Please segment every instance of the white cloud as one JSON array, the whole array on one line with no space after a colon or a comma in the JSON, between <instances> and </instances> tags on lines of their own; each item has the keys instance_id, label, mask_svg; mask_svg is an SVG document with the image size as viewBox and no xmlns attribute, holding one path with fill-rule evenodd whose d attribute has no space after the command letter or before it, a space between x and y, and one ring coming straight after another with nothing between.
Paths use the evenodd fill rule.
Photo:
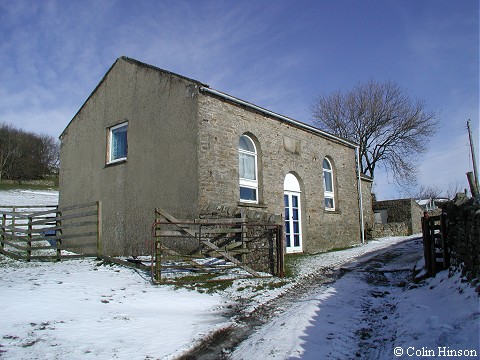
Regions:
<instances>
[{"instance_id":1,"label":"white cloud","mask_svg":"<svg viewBox=\"0 0 480 360\"><path fill-rule=\"evenodd\" d=\"M8 124L11 124L18 128L28 131L41 134L46 134L58 138L73 116L76 110L69 108L56 107L51 109L46 109L40 112L34 109L26 109L19 111L4 113L0 119L0 122L4 122Z\"/></svg>"}]
</instances>

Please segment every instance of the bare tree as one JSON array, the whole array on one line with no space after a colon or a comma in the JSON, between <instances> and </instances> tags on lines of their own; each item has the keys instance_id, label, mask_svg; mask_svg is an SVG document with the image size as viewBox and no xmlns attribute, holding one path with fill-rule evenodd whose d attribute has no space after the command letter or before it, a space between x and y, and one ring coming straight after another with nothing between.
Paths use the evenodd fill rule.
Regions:
<instances>
[{"instance_id":1,"label":"bare tree","mask_svg":"<svg viewBox=\"0 0 480 360\"><path fill-rule=\"evenodd\" d=\"M4 124L0 124L0 181L4 174L8 174L11 164L20 160L21 155L21 151L19 143L18 144L19 131L10 125Z\"/></svg>"},{"instance_id":2,"label":"bare tree","mask_svg":"<svg viewBox=\"0 0 480 360\"><path fill-rule=\"evenodd\" d=\"M42 142L41 151L41 161L45 171L45 173L54 173L52 174L58 173L58 170L60 158L60 146L58 141L49 135L44 134L39 136Z\"/></svg>"},{"instance_id":3,"label":"bare tree","mask_svg":"<svg viewBox=\"0 0 480 360\"><path fill-rule=\"evenodd\" d=\"M461 185L457 182L451 182L448 186L447 190L444 193L445 198L450 199L454 199L457 194L460 193L466 193L467 191L467 189L466 188L462 188Z\"/></svg>"},{"instance_id":4,"label":"bare tree","mask_svg":"<svg viewBox=\"0 0 480 360\"><path fill-rule=\"evenodd\" d=\"M421 186L417 189L414 190L408 193L408 195L418 200L423 199L453 199L457 193L465 193L466 189L462 188L458 182L450 182L447 187L433 186L432 185L426 186Z\"/></svg>"},{"instance_id":5,"label":"bare tree","mask_svg":"<svg viewBox=\"0 0 480 360\"><path fill-rule=\"evenodd\" d=\"M437 186L421 186L418 190L413 196L414 198L419 200L422 199L434 199L441 198L443 193L441 189Z\"/></svg>"},{"instance_id":6,"label":"bare tree","mask_svg":"<svg viewBox=\"0 0 480 360\"><path fill-rule=\"evenodd\" d=\"M395 180L401 184L411 183L415 179L417 162L420 154L426 152L429 139L435 132L437 113L425 111L425 102L418 100L411 100L405 91L401 89L397 83L389 81L379 83L372 80L368 82L357 84L352 90L345 92L337 91L332 94L320 96L311 109L316 124L322 128L336 135L358 143L361 161L361 172L373 178L378 165L382 165L388 172L392 172Z\"/></svg>"},{"instance_id":7,"label":"bare tree","mask_svg":"<svg viewBox=\"0 0 480 360\"><path fill-rule=\"evenodd\" d=\"M51 135L39 135L18 129L12 126L0 123L0 180L4 178L18 181L40 179L48 175L58 173L59 155L59 144Z\"/></svg>"}]
</instances>

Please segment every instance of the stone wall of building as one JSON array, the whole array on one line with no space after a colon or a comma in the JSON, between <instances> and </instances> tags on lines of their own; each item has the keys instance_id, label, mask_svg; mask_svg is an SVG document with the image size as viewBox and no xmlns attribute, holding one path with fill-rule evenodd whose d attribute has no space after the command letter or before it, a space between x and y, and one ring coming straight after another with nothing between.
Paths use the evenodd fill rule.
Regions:
<instances>
[{"instance_id":1,"label":"stone wall of building","mask_svg":"<svg viewBox=\"0 0 480 360\"><path fill-rule=\"evenodd\" d=\"M412 199L400 199L396 200L392 200L378 201L374 203L373 208L374 211L387 210L387 224L375 224L372 234L372 237L394 236L402 236L416 234L422 232L421 223L421 219L423 215L423 209Z\"/></svg>"},{"instance_id":2,"label":"stone wall of building","mask_svg":"<svg viewBox=\"0 0 480 360\"><path fill-rule=\"evenodd\" d=\"M376 201L373 207L374 210L387 209L388 211L388 223L408 221L410 219L411 209L411 199L399 199L395 200Z\"/></svg>"},{"instance_id":3,"label":"stone wall of building","mask_svg":"<svg viewBox=\"0 0 480 360\"><path fill-rule=\"evenodd\" d=\"M373 200L373 196L371 191L372 187L372 182L371 178L365 177L361 177L362 185L362 199L363 211L364 229L366 238L369 238L369 234L370 234L374 226Z\"/></svg>"},{"instance_id":4,"label":"stone wall of building","mask_svg":"<svg viewBox=\"0 0 480 360\"><path fill-rule=\"evenodd\" d=\"M421 219L424 215L424 211L422 207L418 205L416 201L413 199L411 199L411 214L410 233L413 234L421 234L422 232L422 228Z\"/></svg>"},{"instance_id":5,"label":"stone wall of building","mask_svg":"<svg viewBox=\"0 0 480 360\"><path fill-rule=\"evenodd\" d=\"M445 209L447 214L448 226L448 242L450 250L451 262L452 266L460 266L464 264L464 270L471 278L480 277L480 204L472 199L466 198L463 194L459 194L454 201L448 204Z\"/></svg>"},{"instance_id":6,"label":"stone wall of building","mask_svg":"<svg viewBox=\"0 0 480 360\"><path fill-rule=\"evenodd\" d=\"M360 242L359 207L355 155L355 149L288 123L207 93L200 93L199 98L199 168L199 207L204 208L219 206L238 207L259 213L274 214L283 219L284 209L284 178L289 173L294 174L300 182L301 195L303 250L312 253L332 248ZM259 188L259 204L241 203L239 195L238 148L239 138L245 133L254 140L258 150ZM322 163L326 156L334 166L335 211L326 211L324 204L323 171Z\"/></svg>"}]
</instances>

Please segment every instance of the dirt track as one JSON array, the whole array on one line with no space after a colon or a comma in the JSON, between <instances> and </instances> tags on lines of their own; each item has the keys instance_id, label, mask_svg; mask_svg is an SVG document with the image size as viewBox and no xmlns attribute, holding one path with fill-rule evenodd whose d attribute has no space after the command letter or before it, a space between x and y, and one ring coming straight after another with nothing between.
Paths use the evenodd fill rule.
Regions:
<instances>
[{"instance_id":1,"label":"dirt track","mask_svg":"<svg viewBox=\"0 0 480 360\"><path fill-rule=\"evenodd\" d=\"M298 301L323 287L336 281L347 273L357 272L360 279L374 286L376 290L359 299L359 306L363 321L369 325L364 327L356 335L354 340L358 342L358 349L357 357L366 358L380 346L382 341L391 341L394 334L391 333L394 329L387 329L381 320L386 319L395 310L388 291L389 286L405 286L411 279L413 269L411 265L422 258L421 239L411 239L391 247L367 254L353 261L341 263L334 266L321 267L311 274L297 280L294 286L280 296L258 307L254 312L247 314L241 313L246 304L238 303L229 315L237 323L229 328L219 330L208 337L200 344L187 353L177 358L179 360L202 359L206 360L221 359L229 359L231 351L260 327L278 314L284 311L289 305ZM372 308L369 304L369 296L382 299L382 307ZM373 345L371 339L375 339L378 343ZM388 265L388 270L381 269Z\"/></svg>"}]
</instances>

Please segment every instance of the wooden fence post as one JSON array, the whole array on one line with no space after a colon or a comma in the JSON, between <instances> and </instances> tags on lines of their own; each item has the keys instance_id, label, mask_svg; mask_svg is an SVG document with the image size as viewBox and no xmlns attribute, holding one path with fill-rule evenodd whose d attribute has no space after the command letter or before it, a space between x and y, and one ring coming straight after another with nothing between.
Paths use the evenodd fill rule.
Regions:
<instances>
[{"instance_id":1,"label":"wooden fence post","mask_svg":"<svg viewBox=\"0 0 480 360\"><path fill-rule=\"evenodd\" d=\"M3 242L5 239L5 228L6 224L7 214L2 214L2 221L1 226L2 228L0 229L1 231L1 239L0 246L3 251L4 248L4 242Z\"/></svg>"},{"instance_id":2,"label":"wooden fence post","mask_svg":"<svg viewBox=\"0 0 480 360\"><path fill-rule=\"evenodd\" d=\"M285 275L284 261L285 251L284 244L285 246L285 241L283 233L283 226L279 225L277 225L277 232L276 236L277 236L276 242L277 248L277 276L282 277L286 276Z\"/></svg>"},{"instance_id":3,"label":"wooden fence post","mask_svg":"<svg viewBox=\"0 0 480 360\"><path fill-rule=\"evenodd\" d=\"M426 249L429 249L428 242L429 229L428 224L428 213L424 211L424 215L421 219L422 229L423 244L425 268L428 272L430 268L429 255L429 251Z\"/></svg>"},{"instance_id":4,"label":"wooden fence post","mask_svg":"<svg viewBox=\"0 0 480 360\"><path fill-rule=\"evenodd\" d=\"M33 219L31 216L28 216L28 237L29 241L27 243L27 257L26 259L29 263L31 259L31 248L32 242L31 242L33 235L33 227L32 223Z\"/></svg>"},{"instance_id":5,"label":"wooden fence post","mask_svg":"<svg viewBox=\"0 0 480 360\"><path fill-rule=\"evenodd\" d=\"M57 228L55 231L55 237L56 239L55 244L57 248L56 251L57 257L57 261L61 261L61 256L62 236L63 232L62 229L61 224L62 226L62 221L57 219L61 217L62 213L62 212L58 210L58 206L57 208L56 217L56 223L55 223Z\"/></svg>"},{"instance_id":6,"label":"wooden fence post","mask_svg":"<svg viewBox=\"0 0 480 360\"><path fill-rule=\"evenodd\" d=\"M153 240L154 241L155 261L155 272L154 277L157 282L161 282L162 259L162 246L161 237L157 237L155 236ZM199 238L201 235L201 226L200 229ZM157 224L158 228L160 228L159 224L158 226Z\"/></svg>"},{"instance_id":7,"label":"wooden fence post","mask_svg":"<svg viewBox=\"0 0 480 360\"><path fill-rule=\"evenodd\" d=\"M428 248L430 255L430 276L435 277L435 276L437 272L436 257L435 242L435 219L430 217L429 222L429 250Z\"/></svg>"},{"instance_id":8,"label":"wooden fence post","mask_svg":"<svg viewBox=\"0 0 480 360\"><path fill-rule=\"evenodd\" d=\"M152 243L152 268L151 273L152 279L154 283L161 283L162 249L161 237L157 236L160 231L160 222L162 219L162 215L159 209L155 208L155 224L152 228L152 238L153 236ZM201 237L201 234L198 235ZM201 226L200 231L201 233Z\"/></svg>"},{"instance_id":9,"label":"wooden fence post","mask_svg":"<svg viewBox=\"0 0 480 360\"><path fill-rule=\"evenodd\" d=\"M241 248L243 249L247 249L247 241L246 243L247 235L248 228L245 226L246 220L245 218L242 218L241 227L242 230L241 235L241 244L242 242ZM247 256L246 252L241 254L241 262L245 264L247 261Z\"/></svg>"},{"instance_id":10,"label":"wooden fence post","mask_svg":"<svg viewBox=\"0 0 480 360\"><path fill-rule=\"evenodd\" d=\"M12 208L13 215L12 213L11 222L11 235L14 235L15 233L15 224L16 214L15 216L16 211L16 207L14 205Z\"/></svg>"}]
</instances>

